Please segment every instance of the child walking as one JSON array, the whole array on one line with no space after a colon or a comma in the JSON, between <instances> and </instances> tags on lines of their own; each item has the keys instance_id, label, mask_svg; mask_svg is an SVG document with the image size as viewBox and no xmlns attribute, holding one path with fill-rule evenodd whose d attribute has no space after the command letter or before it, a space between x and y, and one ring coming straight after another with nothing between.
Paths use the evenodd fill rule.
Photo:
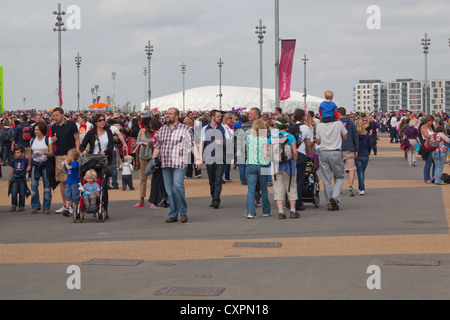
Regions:
<instances>
[{"instance_id":1,"label":"child walking","mask_svg":"<svg viewBox=\"0 0 450 320\"><path fill-rule=\"evenodd\" d=\"M12 205L11 210L12 212L16 211L17 205L19 205L19 211L25 211L25 199L27 192L26 176L29 169L29 159L25 157L25 147L19 145L15 147L15 158L11 163L11 167L13 168L10 172L9 181L8 183L9 191L11 194L11 203ZM17 196L19 196L19 203L17 200Z\"/></svg>"},{"instance_id":2,"label":"child walking","mask_svg":"<svg viewBox=\"0 0 450 320\"><path fill-rule=\"evenodd\" d=\"M79 174L80 166L78 161L81 154L75 149L69 150L65 163L63 161L64 168L67 173L66 183L65 194L66 199L64 216L68 217L72 215L74 211L72 206L74 203L77 207L80 198L79 193L79 181L80 183Z\"/></svg>"},{"instance_id":3,"label":"child walking","mask_svg":"<svg viewBox=\"0 0 450 320\"><path fill-rule=\"evenodd\" d=\"M122 163L119 168L120 169L122 170L122 190L125 191L127 187L128 186L130 190L135 190L134 186L133 188L132 172L134 169L132 161L132 157L130 155L126 155L124 156L124 160Z\"/></svg>"}]
</instances>

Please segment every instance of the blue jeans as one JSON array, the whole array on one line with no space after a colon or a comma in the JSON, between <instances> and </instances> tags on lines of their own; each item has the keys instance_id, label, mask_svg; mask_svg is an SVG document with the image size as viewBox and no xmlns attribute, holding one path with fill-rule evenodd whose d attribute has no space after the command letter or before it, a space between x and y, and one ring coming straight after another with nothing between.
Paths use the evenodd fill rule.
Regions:
<instances>
[{"instance_id":1,"label":"blue jeans","mask_svg":"<svg viewBox=\"0 0 450 320\"><path fill-rule=\"evenodd\" d=\"M255 196L256 184L259 179L261 192L262 202L262 206L263 214L270 214L271 210L270 202L269 202L267 185L268 181L268 175L260 174L263 166L255 165L247 165L246 169L248 186L248 191L247 195L246 206L247 214L256 215L256 210L254 202Z\"/></svg>"},{"instance_id":2,"label":"blue jeans","mask_svg":"<svg viewBox=\"0 0 450 320\"><path fill-rule=\"evenodd\" d=\"M397 128L391 128L391 136L390 143L393 143L394 138L396 143L397 142L399 141L399 136Z\"/></svg>"},{"instance_id":3,"label":"blue jeans","mask_svg":"<svg viewBox=\"0 0 450 320\"><path fill-rule=\"evenodd\" d=\"M434 160L435 168L435 184L439 184L443 183L441 179L443 170L445 164L445 160L447 153L437 151L433 151L435 152L432 152L432 159Z\"/></svg>"},{"instance_id":4,"label":"blue jeans","mask_svg":"<svg viewBox=\"0 0 450 320\"><path fill-rule=\"evenodd\" d=\"M17 194L19 197L19 208L24 208L25 206L25 199L26 179L24 178L22 179L18 179L12 183L11 190L11 199L12 207L17 207Z\"/></svg>"},{"instance_id":5,"label":"blue jeans","mask_svg":"<svg viewBox=\"0 0 450 320\"><path fill-rule=\"evenodd\" d=\"M246 183L246 165L244 164L238 164L239 172L240 177L241 185L245 185Z\"/></svg>"},{"instance_id":6,"label":"blue jeans","mask_svg":"<svg viewBox=\"0 0 450 320\"><path fill-rule=\"evenodd\" d=\"M187 206L185 198L185 193L184 180L186 173L186 169L168 168L162 168L164 183L168 198L170 209L169 218L178 218L178 214L182 216L187 214Z\"/></svg>"},{"instance_id":7,"label":"blue jeans","mask_svg":"<svg viewBox=\"0 0 450 320\"><path fill-rule=\"evenodd\" d=\"M355 160L355 164L357 169L358 183L358 190L361 191L365 191L365 187L364 183L365 179L365 171L367 167L369 160L369 158L367 157L357 157Z\"/></svg>"},{"instance_id":8,"label":"blue jeans","mask_svg":"<svg viewBox=\"0 0 450 320\"><path fill-rule=\"evenodd\" d=\"M33 166L31 168L31 205L32 209L40 209L41 205L39 197L39 176L37 170L42 178L44 190L43 195L43 210L49 211L51 206L52 194L50 183L48 179L47 172L48 168L44 166L41 167ZM36 175L38 178L36 179Z\"/></svg>"},{"instance_id":9,"label":"blue jeans","mask_svg":"<svg viewBox=\"0 0 450 320\"><path fill-rule=\"evenodd\" d=\"M433 160L433 152L430 152L426 155L425 160L425 164L423 174L424 172L424 181L427 181L432 180L432 177L435 176L435 171L436 167ZM430 169L431 171L432 173L430 177ZM433 167L432 170L431 169L431 167Z\"/></svg>"}]
</instances>

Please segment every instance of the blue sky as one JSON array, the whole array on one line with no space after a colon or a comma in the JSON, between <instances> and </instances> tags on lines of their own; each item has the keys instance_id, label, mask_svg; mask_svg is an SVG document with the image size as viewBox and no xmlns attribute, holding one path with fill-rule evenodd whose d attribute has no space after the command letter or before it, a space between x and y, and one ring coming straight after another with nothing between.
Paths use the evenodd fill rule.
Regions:
<instances>
[{"instance_id":1,"label":"blue sky","mask_svg":"<svg viewBox=\"0 0 450 320\"><path fill-rule=\"evenodd\" d=\"M81 74L81 107L91 104L91 88L99 84L102 98L113 95L112 71L116 72L116 101L120 106L129 101L132 105L141 103L145 97L145 80L142 67L147 66L145 47L149 39L154 48L151 64L152 98L182 91L181 63L187 64L186 89L219 84L218 60L223 59L222 85L259 87L259 50L255 28L261 18L267 30L263 47L264 71L264 88L275 88L274 0L268 0L149 0L72 0L60 2L65 11L71 4L80 7L81 30L69 30L62 35L62 63L64 108L75 109L77 104L77 72L74 59L78 51L82 57ZM360 79L378 79L388 81L400 78L424 79L424 58L421 41L426 31L431 39L428 79L448 79L450 74L449 24L450 4L449 0L413 1L362 0L316 1L280 0L280 38L297 39L296 51L291 89L303 93L303 55L308 54L307 85L309 94L321 97L326 89L334 90L336 103L351 109L353 96L353 87ZM49 109L57 105L55 91L58 86L57 33L52 31L56 19L52 13L57 7L57 2L45 0L2 1L0 16L1 40L0 63L4 68L4 97L6 110L21 108L26 97L26 108ZM371 4L380 7L381 30L369 30L366 24L370 16L366 11Z\"/></svg>"}]
</instances>

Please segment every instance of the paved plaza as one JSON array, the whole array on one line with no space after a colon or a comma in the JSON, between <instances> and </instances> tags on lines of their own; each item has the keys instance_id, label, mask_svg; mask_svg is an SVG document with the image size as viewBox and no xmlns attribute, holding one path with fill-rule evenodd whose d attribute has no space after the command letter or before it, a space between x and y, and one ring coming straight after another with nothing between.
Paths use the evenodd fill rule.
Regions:
<instances>
[{"instance_id":1,"label":"paved plaza","mask_svg":"<svg viewBox=\"0 0 450 320\"><path fill-rule=\"evenodd\" d=\"M418 158L416 167L410 169L398 144L390 144L387 136L383 135L378 147L378 155L371 157L366 173L366 195L350 197L345 183L339 212L328 211L321 191L321 203L318 209L308 202L299 219L278 220L272 191L269 187L272 210L272 216L264 217L259 207L256 220L245 219L246 186L240 185L238 170L232 170L232 181L223 185L222 202L219 209L210 208L209 187L205 169L202 179L185 179L189 223L165 223L169 209L150 209L149 204L144 208L133 208L139 197L139 191L110 190L110 220L99 224L89 215L83 223L73 223L73 219L58 215L31 214L30 199L26 199L26 212L11 212L6 179L9 168L3 168L3 178L0 182L0 261L0 299L55 299L59 300L88 299L199 300L395 299L450 299L450 185L441 186L429 185L422 181L424 160ZM78 269L81 288L69 290L68 282L74 266ZM61 206L58 188L53 194L52 212ZM134 172L134 185L138 186L138 174ZM376 283L378 287L371 287L370 283Z\"/></svg>"}]
</instances>

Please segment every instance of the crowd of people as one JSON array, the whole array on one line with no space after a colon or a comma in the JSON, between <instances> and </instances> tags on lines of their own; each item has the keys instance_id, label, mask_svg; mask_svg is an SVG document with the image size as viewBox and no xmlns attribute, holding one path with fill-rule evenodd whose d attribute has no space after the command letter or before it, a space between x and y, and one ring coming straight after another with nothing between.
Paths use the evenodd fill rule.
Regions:
<instances>
[{"instance_id":1,"label":"crowd of people","mask_svg":"<svg viewBox=\"0 0 450 320\"><path fill-rule=\"evenodd\" d=\"M278 219L286 219L286 207L291 219L297 219L305 208L302 198L307 184L307 165L315 164L322 177L327 210L339 211L343 186L347 174L349 183L348 196L365 195L365 173L372 155L376 155L380 133L390 132L391 143L399 143L411 168L416 165L418 152L425 161L423 176L425 183L443 184L441 177L448 154L450 123L446 114L433 116L409 113L370 114L348 113L345 108L338 108L333 101L333 93L328 90L318 113L298 109L288 115L279 107L272 113L263 113L256 107L244 112L223 112L219 110L181 113L175 107L163 112L146 112L131 114L92 111L79 113L56 108L51 111L35 112L20 111L3 114L0 125L1 165L12 167L8 180L12 211L25 211L25 197L31 196L31 213L43 212L50 215L53 190L59 188L62 200L61 207L54 212L70 217L81 200L85 202L86 212L93 212L100 192L104 192L102 199L108 217L108 189L119 189L119 174L122 181L121 190L134 190L132 171L139 171L139 199L134 208L146 207L148 176L150 171L151 185L148 201L151 207L169 208L167 223L188 221L184 182L188 178L200 178L204 167L209 181L212 210L221 207L222 184L231 182L230 171L232 167L239 170L240 183L248 188L245 212L247 219L255 219L258 206L262 208L262 216L272 214L268 188L273 187ZM80 177L80 159L89 154L105 155L108 161L108 176L98 185L96 172L90 169ZM39 180L43 181L43 203L39 198ZM31 180L31 192L26 182Z\"/></svg>"}]
</instances>

